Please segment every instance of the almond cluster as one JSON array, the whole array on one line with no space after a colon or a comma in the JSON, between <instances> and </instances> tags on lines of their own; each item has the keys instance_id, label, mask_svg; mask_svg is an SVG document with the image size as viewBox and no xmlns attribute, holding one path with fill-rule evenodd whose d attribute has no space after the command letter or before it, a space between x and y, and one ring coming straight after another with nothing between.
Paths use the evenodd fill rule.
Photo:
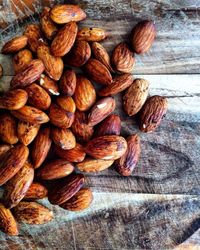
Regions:
<instances>
[{"instance_id":1,"label":"almond cluster","mask_svg":"<svg viewBox=\"0 0 200 250\"><path fill-rule=\"evenodd\" d=\"M133 79L132 73L135 63L134 52L140 54L147 52L150 48L155 38L156 33L154 24L150 21L142 21L135 26L130 37L130 42L122 42L114 48L111 58L100 42L107 38L108 34L104 29L86 27L79 29L77 23L86 18L86 14L79 6L66 4L44 9L40 17L40 24L31 24L26 27L24 34L9 41L2 47L2 54L13 54L13 66L15 74L10 83L10 90L0 97L0 186L4 185L4 192L2 201L0 205L0 226L3 231L11 235L18 235L17 221L32 224L43 224L53 219L53 211L34 201L47 197L51 203L69 211L80 211L89 207L93 197L90 188L85 187L85 176L79 172L97 172L105 170L114 164L117 171L124 176L131 175L139 159L141 149L139 136L134 134L125 139L120 135L121 123L120 115L112 114L116 107L114 96L123 91L123 106L125 113L129 116L138 116L140 130L144 132L152 132L158 127L167 110L167 100L159 95L148 98L149 84L145 79ZM81 74L76 73L77 67L83 70ZM80 171L75 173L75 168Z\"/></svg>"}]
</instances>

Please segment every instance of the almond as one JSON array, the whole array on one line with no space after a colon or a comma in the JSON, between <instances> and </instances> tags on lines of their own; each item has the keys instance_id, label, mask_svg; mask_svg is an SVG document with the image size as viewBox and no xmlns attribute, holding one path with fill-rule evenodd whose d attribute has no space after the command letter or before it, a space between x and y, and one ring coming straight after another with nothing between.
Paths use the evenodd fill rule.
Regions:
<instances>
[{"instance_id":1,"label":"almond","mask_svg":"<svg viewBox=\"0 0 200 250\"><path fill-rule=\"evenodd\" d=\"M4 158L3 157L6 153L12 146L10 145L4 144L0 144L0 160Z\"/></svg>"},{"instance_id":2,"label":"almond","mask_svg":"<svg viewBox=\"0 0 200 250\"><path fill-rule=\"evenodd\" d=\"M17 130L19 141L26 146L30 144L35 138L37 135L40 128L40 125L36 124L32 124L27 122L19 121L18 124Z\"/></svg>"},{"instance_id":3,"label":"almond","mask_svg":"<svg viewBox=\"0 0 200 250\"><path fill-rule=\"evenodd\" d=\"M74 120L74 113L65 111L65 110L60 107L56 104L52 103L50 107L49 115L51 123L56 126L62 128L67 128L71 127L72 124Z\"/></svg>"},{"instance_id":4,"label":"almond","mask_svg":"<svg viewBox=\"0 0 200 250\"><path fill-rule=\"evenodd\" d=\"M133 82L133 76L130 74L123 74L121 75L115 76L112 84L107 86L100 90L98 94L101 96L105 97L106 96L115 95L123 91L129 87Z\"/></svg>"},{"instance_id":5,"label":"almond","mask_svg":"<svg viewBox=\"0 0 200 250\"><path fill-rule=\"evenodd\" d=\"M37 51L37 55L39 59L41 59L43 62L45 67L45 71L48 76L54 80L57 81L59 80L62 74L64 66L63 62L61 57L54 57L56 56L51 55L49 47L44 44L40 44L38 47Z\"/></svg>"},{"instance_id":6,"label":"almond","mask_svg":"<svg viewBox=\"0 0 200 250\"><path fill-rule=\"evenodd\" d=\"M65 202L71 198L80 190L84 183L85 179L83 175L81 174L71 174L71 175L67 177L61 182L54 186L54 187L49 194L48 198L50 202L51 203L55 205L59 205Z\"/></svg>"},{"instance_id":7,"label":"almond","mask_svg":"<svg viewBox=\"0 0 200 250\"><path fill-rule=\"evenodd\" d=\"M14 53L17 52L22 49L27 45L28 39L26 36L22 36L14 38L6 43L3 47L1 51L4 54Z\"/></svg>"},{"instance_id":8,"label":"almond","mask_svg":"<svg viewBox=\"0 0 200 250\"><path fill-rule=\"evenodd\" d=\"M74 100L76 104L77 109L81 111L85 111L89 110L96 100L96 92L94 87L90 81L86 78L82 76L77 76L77 83L74 95Z\"/></svg>"},{"instance_id":9,"label":"almond","mask_svg":"<svg viewBox=\"0 0 200 250\"><path fill-rule=\"evenodd\" d=\"M114 135L105 135L107 136L102 136L95 138L88 142L85 148L86 153L91 156L97 159L108 160L114 160L119 158L126 152L127 148L127 143L125 139L123 137Z\"/></svg>"},{"instance_id":10,"label":"almond","mask_svg":"<svg viewBox=\"0 0 200 250\"><path fill-rule=\"evenodd\" d=\"M91 56L91 49L89 43L85 41L76 41L70 52L67 56L65 60L66 64L73 67L80 67L84 65L89 59Z\"/></svg>"},{"instance_id":11,"label":"almond","mask_svg":"<svg viewBox=\"0 0 200 250\"><path fill-rule=\"evenodd\" d=\"M62 204L61 205L62 208L67 210L74 211L81 211L89 207L93 199L93 196L91 190L88 188L83 188L70 199L66 202Z\"/></svg>"},{"instance_id":12,"label":"almond","mask_svg":"<svg viewBox=\"0 0 200 250\"><path fill-rule=\"evenodd\" d=\"M62 94L66 95L71 96L74 94L76 86L76 75L74 70L66 70L63 74L60 80L59 85L60 89Z\"/></svg>"},{"instance_id":13,"label":"almond","mask_svg":"<svg viewBox=\"0 0 200 250\"><path fill-rule=\"evenodd\" d=\"M60 29L52 42L51 47L51 53L55 56L61 56L59 57L66 55L71 49L75 41L77 35L78 29L78 27L76 23L75 22L71 22L67 24L66 23L64 27Z\"/></svg>"},{"instance_id":14,"label":"almond","mask_svg":"<svg viewBox=\"0 0 200 250\"><path fill-rule=\"evenodd\" d=\"M68 112L70 112L74 113L76 110L76 106L74 101L72 97L70 96L60 96L56 98L56 103L63 109Z\"/></svg>"},{"instance_id":15,"label":"almond","mask_svg":"<svg viewBox=\"0 0 200 250\"><path fill-rule=\"evenodd\" d=\"M30 104L35 107L41 110L45 110L48 109L51 103L51 99L48 93L41 87L37 84L34 83L26 87L26 91L28 94L28 100L29 104Z\"/></svg>"},{"instance_id":16,"label":"almond","mask_svg":"<svg viewBox=\"0 0 200 250\"><path fill-rule=\"evenodd\" d=\"M75 147L76 148L74 148L70 150L65 150L59 147L60 146L55 146L55 151L57 155L61 158L66 160L70 162L82 162L84 159L86 155L85 151L84 150L83 146L81 146L81 145L77 143Z\"/></svg>"},{"instance_id":17,"label":"almond","mask_svg":"<svg viewBox=\"0 0 200 250\"><path fill-rule=\"evenodd\" d=\"M89 77L94 81L100 84L107 85L111 84L112 82L112 76L110 72L104 64L103 64L99 61L95 59L89 59L89 60L84 66L84 68Z\"/></svg>"},{"instance_id":18,"label":"almond","mask_svg":"<svg viewBox=\"0 0 200 250\"><path fill-rule=\"evenodd\" d=\"M29 202L23 201L19 203L13 210L15 218L19 221L28 224L37 224L35 225L43 224L47 223L53 219L53 212L51 211L46 207L38 203L34 202Z\"/></svg>"},{"instance_id":19,"label":"almond","mask_svg":"<svg viewBox=\"0 0 200 250\"><path fill-rule=\"evenodd\" d=\"M99 172L104 170L110 167L114 162L114 160L105 160L89 158L90 157L86 158L83 162L79 163L76 164L76 166L80 171L92 173L93 172Z\"/></svg>"},{"instance_id":20,"label":"almond","mask_svg":"<svg viewBox=\"0 0 200 250\"><path fill-rule=\"evenodd\" d=\"M50 128L46 127L47 128L41 128L33 143L33 145L31 155L33 166L35 169L40 167L46 158L51 146L51 142L52 142L50 138Z\"/></svg>"},{"instance_id":21,"label":"almond","mask_svg":"<svg viewBox=\"0 0 200 250\"><path fill-rule=\"evenodd\" d=\"M105 30L100 28L89 27L85 27L80 29L77 35L77 40L82 40L92 42L96 42L104 40L107 36L107 34Z\"/></svg>"},{"instance_id":22,"label":"almond","mask_svg":"<svg viewBox=\"0 0 200 250\"><path fill-rule=\"evenodd\" d=\"M96 131L96 136L111 135L120 135L121 127L121 121L120 116L112 114L111 114L101 123L99 125Z\"/></svg>"},{"instance_id":23,"label":"almond","mask_svg":"<svg viewBox=\"0 0 200 250\"><path fill-rule=\"evenodd\" d=\"M40 110L30 106L24 106L23 108L16 110L15 110L11 112L13 116L14 116L20 120L23 121L30 123L38 124L47 123L49 121L49 117L43 112Z\"/></svg>"},{"instance_id":24,"label":"almond","mask_svg":"<svg viewBox=\"0 0 200 250\"><path fill-rule=\"evenodd\" d=\"M42 34L40 28L41 27L37 24L31 24L27 26L24 33L25 36L28 37L28 42L30 50L34 52L37 52L37 49L39 45L40 41L42 41Z\"/></svg>"},{"instance_id":25,"label":"almond","mask_svg":"<svg viewBox=\"0 0 200 250\"><path fill-rule=\"evenodd\" d=\"M89 126L88 123L87 115L83 112L77 110L75 114L75 118L73 123L72 126L72 130L78 141L82 142L86 142L90 140L94 132L94 131L93 127Z\"/></svg>"},{"instance_id":26,"label":"almond","mask_svg":"<svg viewBox=\"0 0 200 250\"><path fill-rule=\"evenodd\" d=\"M17 89L15 90L11 90L7 92L1 97L0 98L0 109L15 110L17 110L23 107L26 103L28 99L28 97L27 92L21 89Z\"/></svg>"},{"instance_id":27,"label":"almond","mask_svg":"<svg viewBox=\"0 0 200 250\"><path fill-rule=\"evenodd\" d=\"M84 11L77 5L68 4L65 4L61 5L57 5L53 7L50 13L50 15L51 19L56 23L61 24L72 22L70 21L78 22L86 18L86 15Z\"/></svg>"},{"instance_id":28,"label":"almond","mask_svg":"<svg viewBox=\"0 0 200 250\"><path fill-rule=\"evenodd\" d=\"M55 36L58 30L54 23L50 17L50 8L46 7L45 6L42 12L40 17L42 18L40 20L41 28L44 34L47 39L52 40Z\"/></svg>"},{"instance_id":29,"label":"almond","mask_svg":"<svg viewBox=\"0 0 200 250\"><path fill-rule=\"evenodd\" d=\"M2 231L7 234L13 236L17 236L19 234L18 227L17 223L10 210L5 208L3 204L0 203L0 225L1 231Z\"/></svg>"},{"instance_id":30,"label":"almond","mask_svg":"<svg viewBox=\"0 0 200 250\"><path fill-rule=\"evenodd\" d=\"M47 76L43 74L41 74L39 81L40 86L41 86L47 91L49 95L56 95L56 96L60 94L59 91L58 85L57 84L54 80Z\"/></svg>"},{"instance_id":31,"label":"almond","mask_svg":"<svg viewBox=\"0 0 200 250\"><path fill-rule=\"evenodd\" d=\"M21 144L19 144L17 145L6 152L4 156L2 161L0 163L0 186L4 184L9 180L22 168L26 161L28 157L29 153L29 151L27 147Z\"/></svg>"},{"instance_id":32,"label":"almond","mask_svg":"<svg viewBox=\"0 0 200 250\"><path fill-rule=\"evenodd\" d=\"M26 162L24 166L19 170L15 176L6 183L5 190L3 195L4 201L5 206L8 208L12 208L16 206L24 197L32 182L33 182L34 174L34 170L31 164L27 162Z\"/></svg>"},{"instance_id":33,"label":"almond","mask_svg":"<svg viewBox=\"0 0 200 250\"><path fill-rule=\"evenodd\" d=\"M54 143L60 147L65 150L68 150L74 148L76 145L76 141L75 137L72 132L68 129L64 129L55 127L52 127L51 132L51 137Z\"/></svg>"},{"instance_id":34,"label":"almond","mask_svg":"<svg viewBox=\"0 0 200 250\"><path fill-rule=\"evenodd\" d=\"M42 199L46 197L47 197L48 191L46 187L40 183L36 182L33 182L26 193L24 197L25 200L33 200Z\"/></svg>"},{"instance_id":35,"label":"almond","mask_svg":"<svg viewBox=\"0 0 200 250\"><path fill-rule=\"evenodd\" d=\"M115 105L116 107L115 100L111 97L105 97L107 98L100 99L92 108L89 114L88 115L88 123L90 126L94 126L101 122L103 120L111 113L115 110Z\"/></svg>"},{"instance_id":36,"label":"almond","mask_svg":"<svg viewBox=\"0 0 200 250\"><path fill-rule=\"evenodd\" d=\"M111 61L113 66L115 70L121 73L131 73L135 64L135 60L133 56L133 54L129 49L126 43L119 43L121 44L117 45L112 54Z\"/></svg>"},{"instance_id":37,"label":"almond","mask_svg":"<svg viewBox=\"0 0 200 250\"><path fill-rule=\"evenodd\" d=\"M140 139L138 135L135 134L130 136L126 139L128 147L126 153L119 159L115 162L115 165L116 169L121 175L126 176L130 176L132 173L140 157L141 150Z\"/></svg>"},{"instance_id":38,"label":"almond","mask_svg":"<svg viewBox=\"0 0 200 250\"><path fill-rule=\"evenodd\" d=\"M37 174L37 178L38 177L43 180L52 180L62 178L67 176L73 172L74 168L72 164L65 160L61 159L56 159L58 160L54 160L48 163L47 163L40 168Z\"/></svg>"},{"instance_id":39,"label":"almond","mask_svg":"<svg viewBox=\"0 0 200 250\"><path fill-rule=\"evenodd\" d=\"M123 97L123 106L126 113L130 116L132 116L138 113L144 104L147 98L149 90L149 82L143 79L136 79L130 87L128 88Z\"/></svg>"},{"instance_id":40,"label":"almond","mask_svg":"<svg viewBox=\"0 0 200 250\"><path fill-rule=\"evenodd\" d=\"M165 97L159 96L153 96L149 98L144 105L140 113L139 120L139 127L142 132L153 132L160 124L163 117L165 117L167 111L168 105L167 99Z\"/></svg>"},{"instance_id":41,"label":"almond","mask_svg":"<svg viewBox=\"0 0 200 250\"><path fill-rule=\"evenodd\" d=\"M17 73L24 70L32 60L33 58L31 51L27 49L26 49L19 51L13 58L13 65L15 73Z\"/></svg>"},{"instance_id":42,"label":"almond","mask_svg":"<svg viewBox=\"0 0 200 250\"><path fill-rule=\"evenodd\" d=\"M154 23L151 21L146 20L140 22L133 28L131 38L132 47L136 53L141 54L147 52L151 47L154 41L156 34L156 29Z\"/></svg>"},{"instance_id":43,"label":"almond","mask_svg":"<svg viewBox=\"0 0 200 250\"><path fill-rule=\"evenodd\" d=\"M35 81L40 78L40 76L43 72L45 68L44 69L44 65L42 61L38 59L34 59L28 64L27 65L24 69L16 74L12 79L11 84L10 82L11 88L19 88L17 87L23 88L29 85Z\"/></svg>"}]
</instances>

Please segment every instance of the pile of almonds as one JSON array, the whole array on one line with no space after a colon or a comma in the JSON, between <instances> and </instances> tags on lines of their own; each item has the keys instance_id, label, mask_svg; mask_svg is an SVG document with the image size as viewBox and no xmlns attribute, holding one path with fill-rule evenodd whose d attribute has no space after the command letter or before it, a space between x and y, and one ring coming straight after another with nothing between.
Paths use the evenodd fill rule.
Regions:
<instances>
[{"instance_id":1,"label":"pile of almonds","mask_svg":"<svg viewBox=\"0 0 200 250\"><path fill-rule=\"evenodd\" d=\"M43 224L54 218L51 210L34 201L47 196L50 203L72 211L79 211L88 207L92 200L92 193L90 189L84 186L85 178L83 174L75 173L75 167L81 172L98 172L106 169L114 164L117 171L124 176L130 176L140 157L140 139L138 135L134 134L125 139L120 135L121 121L119 116L111 113L115 110L116 104L113 96L125 90L123 97L123 108L128 116L138 116L140 130L144 132L152 132L158 127L167 110L167 101L164 97L156 96L148 98L149 83L143 79L134 80L131 74L135 63L133 52L140 54L149 50L154 40L156 34L154 24L150 21L143 21L137 24L132 31L130 44L123 42L116 46L112 54L111 58L104 47L99 43L107 37L105 30L100 28L84 28L78 29L77 22L81 21L86 18L86 14L78 5L57 5L51 9L45 8L41 15L40 24L32 24L27 26L22 36L14 38L3 46L2 53L7 54L14 54L13 63L15 74L10 83L10 90L0 97L0 184L5 189L0 206L0 226L3 231L11 235L18 235L18 227L15 220L30 224ZM82 74L76 74L75 69L63 68L67 65L71 67L78 67L82 68ZM97 91L91 81L103 87Z\"/></svg>"}]
</instances>

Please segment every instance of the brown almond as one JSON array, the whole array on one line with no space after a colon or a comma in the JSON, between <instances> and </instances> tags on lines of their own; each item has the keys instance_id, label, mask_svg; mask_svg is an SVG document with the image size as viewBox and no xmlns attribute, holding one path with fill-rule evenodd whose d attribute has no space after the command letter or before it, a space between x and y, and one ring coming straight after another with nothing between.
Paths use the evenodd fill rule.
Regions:
<instances>
[{"instance_id":1,"label":"brown almond","mask_svg":"<svg viewBox=\"0 0 200 250\"><path fill-rule=\"evenodd\" d=\"M10 145L4 144L0 144L0 160L4 158L3 157L6 153L12 146Z\"/></svg>"},{"instance_id":2,"label":"brown almond","mask_svg":"<svg viewBox=\"0 0 200 250\"><path fill-rule=\"evenodd\" d=\"M34 140L37 135L40 128L40 125L36 124L29 123L27 122L19 121L18 124L17 131L18 137L20 142L26 146L27 146Z\"/></svg>"},{"instance_id":3,"label":"brown almond","mask_svg":"<svg viewBox=\"0 0 200 250\"><path fill-rule=\"evenodd\" d=\"M56 98L56 103L63 109L68 112L70 112L74 113L76 110L76 105L72 97L70 96L60 96Z\"/></svg>"},{"instance_id":4,"label":"brown almond","mask_svg":"<svg viewBox=\"0 0 200 250\"><path fill-rule=\"evenodd\" d=\"M66 70L63 74L60 80L59 85L60 89L62 94L66 95L71 96L74 94L76 87L76 75L74 70Z\"/></svg>"},{"instance_id":5,"label":"brown almond","mask_svg":"<svg viewBox=\"0 0 200 250\"><path fill-rule=\"evenodd\" d=\"M20 51L13 57L13 65L15 73L17 73L24 70L32 60L33 58L31 51L27 49L24 49Z\"/></svg>"},{"instance_id":6,"label":"brown almond","mask_svg":"<svg viewBox=\"0 0 200 250\"><path fill-rule=\"evenodd\" d=\"M26 193L24 197L25 200L33 200L42 199L46 197L47 197L48 191L46 187L40 183L36 182L33 182Z\"/></svg>"},{"instance_id":7,"label":"brown almond","mask_svg":"<svg viewBox=\"0 0 200 250\"><path fill-rule=\"evenodd\" d=\"M92 27L93 28L87 27L85 27L80 29L77 35L77 40L79 40L91 42L98 42L104 40L108 35L105 30L100 28L96 28Z\"/></svg>"},{"instance_id":8,"label":"brown almond","mask_svg":"<svg viewBox=\"0 0 200 250\"><path fill-rule=\"evenodd\" d=\"M22 49L27 45L28 39L26 36L22 36L14 38L6 43L5 44L2 49L1 52L4 54L14 53L17 52Z\"/></svg>"},{"instance_id":9,"label":"brown almond","mask_svg":"<svg viewBox=\"0 0 200 250\"><path fill-rule=\"evenodd\" d=\"M44 40L41 39L43 38L42 35L40 28L41 27L37 24L31 24L27 26L24 33L25 36L28 37L28 42L30 50L34 52L37 52L37 48L38 48L40 42Z\"/></svg>"},{"instance_id":10,"label":"brown almond","mask_svg":"<svg viewBox=\"0 0 200 250\"><path fill-rule=\"evenodd\" d=\"M40 86L41 86L47 91L49 95L56 95L56 96L60 94L59 91L58 85L54 80L47 76L43 74L41 74L39 81Z\"/></svg>"},{"instance_id":11,"label":"brown almond","mask_svg":"<svg viewBox=\"0 0 200 250\"><path fill-rule=\"evenodd\" d=\"M72 132L68 129L64 129L56 127L52 127L51 130L51 137L54 143L60 147L65 150L68 150L74 148L76 145L76 139Z\"/></svg>"},{"instance_id":12,"label":"brown almond","mask_svg":"<svg viewBox=\"0 0 200 250\"><path fill-rule=\"evenodd\" d=\"M77 163L76 166L80 171L92 173L95 172L100 172L110 167L114 162L114 160L105 160L89 158L89 157L85 159L84 160L84 161L80 163Z\"/></svg>"}]
</instances>

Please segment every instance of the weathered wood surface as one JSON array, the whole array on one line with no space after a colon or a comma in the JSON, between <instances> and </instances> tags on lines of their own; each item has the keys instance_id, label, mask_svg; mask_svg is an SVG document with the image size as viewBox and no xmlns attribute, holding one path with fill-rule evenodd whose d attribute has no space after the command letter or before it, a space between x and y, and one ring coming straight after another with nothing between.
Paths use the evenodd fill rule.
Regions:
<instances>
[{"instance_id":1,"label":"weathered wood surface","mask_svg":"<svg viewBox=\"0 0 200 250\"><path fill-rule=\"evenodd\" d=\"M166 118L156 132L151 134L143 134L138 131L137 125L134 119L126 117L121 108L121 95L116 98L118 104L116 113L120 113L123 123L123 135L127 135L138 132L142 139L142 157L132 177L126 178L120 177L112 168L98 174L87 174L87 183L92 189L94 193L94 201L91 208L81 213L67 212L59 208L51 206L47 201L41 201L55 212L55 220L47 225L39 226L32 226L22 225L19 237L9 237L0 233L1 249L88 249L113 249L117 250L146 249L194 249L200 249L200 185L199 181L200 177L200 83L199 66L200 37L199 28L200 20L199 13L200 1L132 1L128 0L106 1L101 0L91 1L85 0L83 1L66 1L80 3L90 17L82 25L103 26L110 31L112 38L105 41L105 46L109 49L125 38L127 33L138 20L145 18L151 18L155 20L158 28L158 38L151 51L146 55L137 57L137 65L135 71L136 77L143 77L151 82L150 95L158 94L167 96L169 101L169 111ZM38 21L37 15L33 15L33 11L39 11L41 6L52 4L56 1L18 1L4 1L4 7L0 9L0 21L2 29L0 31L1 43L23 30L26 23ZM9 56L0 55L0 62L4 67L4 76L0 81L1 88L7 87L13 73ZM193 75L166 75L166 73L197 73ZM161 72L164 75L153 75ZM13 9L14 4L18 7Z\"/></svg>"}]
</instances>

